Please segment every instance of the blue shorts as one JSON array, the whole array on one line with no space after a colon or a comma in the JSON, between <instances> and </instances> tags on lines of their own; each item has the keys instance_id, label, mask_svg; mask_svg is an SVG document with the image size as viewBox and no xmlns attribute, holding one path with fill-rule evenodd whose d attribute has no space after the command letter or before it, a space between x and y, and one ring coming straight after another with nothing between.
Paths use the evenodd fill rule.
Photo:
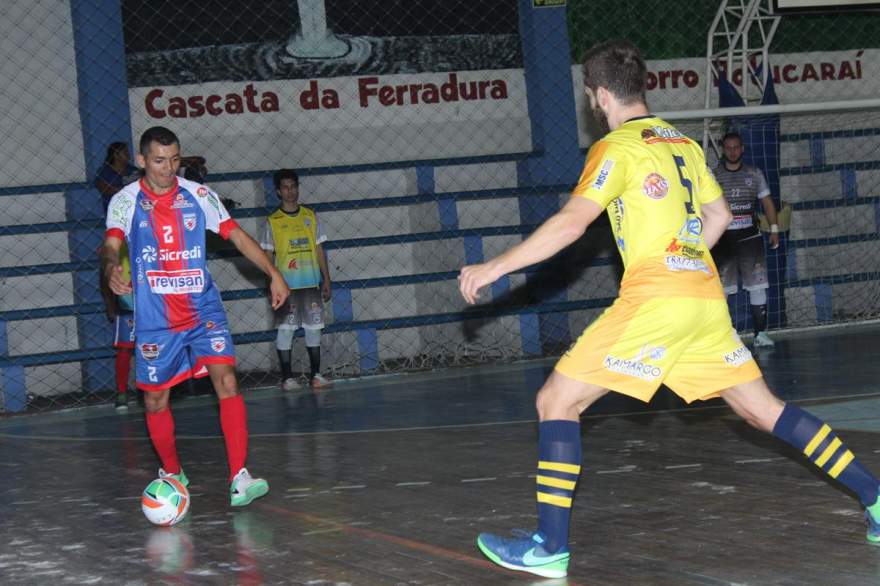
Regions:
<instances>
[{"instance_id":1,"label":"blue shorts","mask_svg":"<svg viewBox=\"0 0 880 586\"><path fill-rule=\"evenodd\" d=\"M115 320L115 332L113 348L134 348L135 334L134 321L134 317L133 313L122 312L117 314Z\"/></svg>"},{"instance_id":2,"label":"blue shorts","mask_svg":"<svg viewBox=\"0 0 880 586\"><path fill-rule=\"evenodd\" d=\"M139 389L146 391L162 391L190 378L197 378L208 376L207 364L235 364L235 356L231 333L225 320L208 320L188 330L180 331L163 330L150 332L138 332L136 343L136 382Z\"/></svg>"}]
</instances>

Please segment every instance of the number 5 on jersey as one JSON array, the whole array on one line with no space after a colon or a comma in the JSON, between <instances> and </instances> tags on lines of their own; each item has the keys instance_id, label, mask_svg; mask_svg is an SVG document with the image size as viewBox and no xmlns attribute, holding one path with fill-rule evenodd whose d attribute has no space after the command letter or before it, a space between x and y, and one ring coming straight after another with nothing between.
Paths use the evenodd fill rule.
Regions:
<instances>
[{"instance_id":1,"label":"number 5 on jersey","mask_svg":"<svg viewBox=\"0 0 880 586\"><path fill-rule=\"evenodd\" d=\"M691 180L685 177L684 172L683 172L686 165L684 158L677 155L672 155L677 168L681 184L688 190L688 201L684 203L687 213L691 215L695 214L695 209L693 203L693 184Z\"/></svg>"}]
</instances>

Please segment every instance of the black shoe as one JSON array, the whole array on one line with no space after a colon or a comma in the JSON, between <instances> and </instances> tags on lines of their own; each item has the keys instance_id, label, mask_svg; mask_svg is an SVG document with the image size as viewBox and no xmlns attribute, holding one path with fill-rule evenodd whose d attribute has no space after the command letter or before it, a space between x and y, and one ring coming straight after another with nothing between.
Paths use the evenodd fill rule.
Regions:
<instances>
[{"instance_id":1,"label":"black shoe","mask_svg":"<svg viewBox=\"0 0 880 586\"><path fill-rule=\"evenodd\" d=\"M128 395L126 391L121 393L117 393L115 401L115 408L118 413L123 413L127 412L128 408Z\"/></svg>"}]
</instances>

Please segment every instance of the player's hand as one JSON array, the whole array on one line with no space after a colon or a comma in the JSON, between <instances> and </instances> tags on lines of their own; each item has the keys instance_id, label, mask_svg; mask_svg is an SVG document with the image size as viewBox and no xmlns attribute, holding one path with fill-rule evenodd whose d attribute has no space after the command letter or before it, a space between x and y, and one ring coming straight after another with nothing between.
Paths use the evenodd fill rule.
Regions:
<instances>
[{"instance_id":1,"label":"player's hand","mask_svg":"<svg viewBox=\"0 0 880 586\"><path fill-rule=\"evenodd\" d=\"M770 233L769 238L770 248L774 250L778 248L779 244L779 233Z\"/></svg>"},{"instance_id":2,"label":"player's hand","mask_svg":"<svg viewBox=\"0 0 880 586\"><path fill-rule=\"evenodd\" d=\"M323 280L321 286L321 292L322 298L324 302L328 302L331 298L331 283L327 280Z\"/></svg>"},{"instance_id":3,"label":"player's hand","mask_svg":"<svg viewBox=\"0 0 880 586\"><path fill-rule=\"evenodd\" d=\"M124 295L132 293L131 281L126 281L123 277L123 268L117 264L109 267L108 274L108 284L111 290L114 293L118 295Z\"/></svg>"},{"instance_id":4,"label":"player's hand","mask_svg":"<svg viewBox=\"0 0 880 586\"><path fill-rule=\"evenodd\" d=\"M272 308L275 310L279 309L286 301L290 293L290 290L288 285L281 274L276 272L277 274L273 275L269 287L270 291L269 292Z\"/></svg>"},{"instance_id":5,"label":"player's hand","mask_svg":"<svg viewBox=\"0 0 880 586\"><path fill-rule=\"evenodd\" d=\"M458 278L460 292L467 303L472 304L476 303L480 296L480 289L496 281L501 276L491 262L473 265L463 267Z\"/></svg>"}]
</instances>

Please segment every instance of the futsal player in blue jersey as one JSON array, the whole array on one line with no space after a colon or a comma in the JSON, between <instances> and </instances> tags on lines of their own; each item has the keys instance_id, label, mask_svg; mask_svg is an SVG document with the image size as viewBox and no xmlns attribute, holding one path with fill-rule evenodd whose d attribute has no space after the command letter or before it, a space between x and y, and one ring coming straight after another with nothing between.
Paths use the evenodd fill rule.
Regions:
<instances>
[{"instance_id":1,"label":"futsal player in blue jersey","mask_svg":"<svg viewBox=\"0 0 880 586\"><path fill-rule=\"evenodd\" d=\"M189 484L177 456L174 422L169 405L170 388L185 379L209 376L219 400L221 424L229 462L231 506L243 506L268 492L268 482L251 476L245 467L248 438L246 410L234 369L235 359L232 339L220 295L208 270L205 239L207 229L232 242L239 251L270 277L271 305L277 309L285 302L289 292L286 282L256 242L229 215L217 194L206 186L176 176L180 161L180 144L176 135L164 127L151 127L142 134L136 162L145 171L142 179L126 186L112 198L108 209L106 234L102 252L102 270L111 290L118 295L133 293L136 330L135 354L137 387L145 392L146 421L151 441L162 462L159 476L173 476L185 484ZM127 242L131 268L131 281L124 278L119 256L123 242Z\"/></svg>"}]
</instances>

